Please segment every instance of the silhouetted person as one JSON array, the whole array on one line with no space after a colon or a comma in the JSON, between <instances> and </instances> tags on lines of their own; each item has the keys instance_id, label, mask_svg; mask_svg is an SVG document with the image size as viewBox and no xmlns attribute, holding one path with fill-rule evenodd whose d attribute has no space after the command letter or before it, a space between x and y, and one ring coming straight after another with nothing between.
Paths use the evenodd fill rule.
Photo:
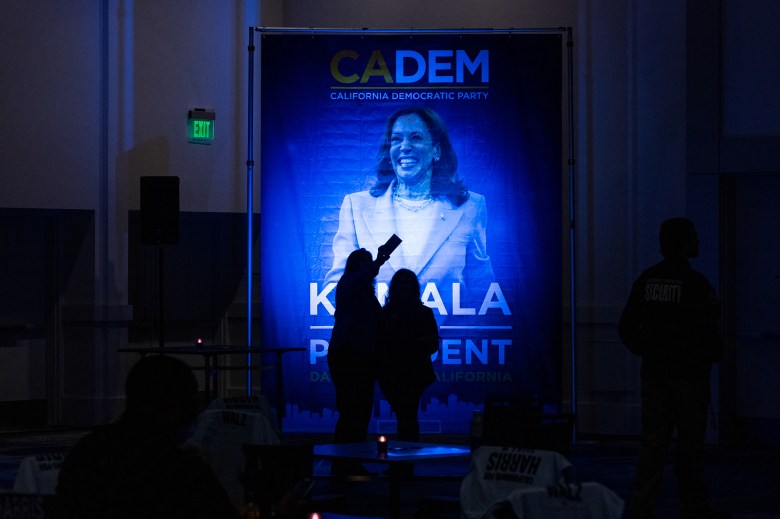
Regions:
<instances>
[{"instance_id":1,"label":"silhouetted person","mask_svg":"<svg viewBox=\"0 0 780 519\"><path fill-rule=\"evenodd\" d=\"M674 218L662 222L659 235L662 261L644 271L635 282L619 322L620 338L630 351L642 357L641 374L641 393L643 426L634 495L629 507L628 517L632 519L652 518L653 507L659 496L663 471L675 428L677 433L676 467L683 519L726 517L709 509L703 477L703 457L710 392L710 375L712 363L720 361L723 353L723 343L718 331L719 307L715 291L706 278L690 266L689 258L699 257L699 241L693 222L684 218Z\"/></svg>"},{"instance_id":2,"label":"silhouetted person","mask_svg":"<svg viewBox=\"0 0 780 519\"><path fill-rule=\"evenodd\" d=\"M417 276L409 269L401 269L393 275L384 307L385 327L380 358L379 384L381 389L397 418L397 434L399 440L412 441L419 441L419 430L418 411L421 397L425 389L432 384L435 378L431 357L438 349L438 327L432 310L420 301L420 286Z\"/></svg>"},{"instance_id":3,"label":"silhouetted person","mask_svg":"<svg viewBox=\"0 0 780 519\"><path fill-rule=\"evenodd\" d=\"M380 246L376 261L366 249L355 250L348 257L344 272L337 285L335 319L327 356L331 378L335 387L338 416L335 432L335 441L340 444L365 441L373 407L374 388L377 378L377 349L382 322L382 309L376 297L374 280L380 267L389 257Z\"/></svg>"},{"instance_id":4,"label":"silhouetted person","mask_svg":"<svg viewBox=\"0 0 780 519\"><path fill-rule=\"evenodd\" d=\"M80 439L67 455L60 472L57 493L61 519L144 519L167 518L237 519L239 515L214 473L197 454L180 446L197 415L197 382L189 367L182 361L169 356L155 355L143 358L132 367L126 379L126 409L117 422L99 428Z\"/></svg>"}]
</instances>

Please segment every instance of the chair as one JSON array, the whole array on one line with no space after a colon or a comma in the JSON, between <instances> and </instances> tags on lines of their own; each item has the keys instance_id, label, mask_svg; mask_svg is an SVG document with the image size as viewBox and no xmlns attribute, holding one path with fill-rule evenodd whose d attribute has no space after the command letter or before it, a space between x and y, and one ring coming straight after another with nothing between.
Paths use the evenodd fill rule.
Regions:
<instances>
[{"instance_id":1,"label":"chair","mask_svg":"<svg viewBox=\"0 0 780 519\"><path fill-rule=\"evenodd\" d=\"M567 519L573 517L588 519L622 519L624 504L622 499L610 489L599 483L593 482L585 482L580 484L564 484L540 488L536 487L522 488L511 493L505 501L496 504L492 516L497 517L512 517L518 519Z\"/></svg>"},{"instance_id":2,"label":"chair","mask_svg":"<svg viewBox=\"0 0 780 519\"><path fill-rule=\"evenodd\" d=\"M345 513L347 504L343 495L314 495L316 481L313 474L313 446L304 444L298 445L268 445L244 444L242 448L244 457L244 470L241 476L246 502L252 502L259 506L261 517L269 517L273 515L280 517L294 517L314 512L322 512Z\"/></svg>"},{"instance_id":3,"label":"chair","mask_svg":"<svg viewBox=\"0 0 780 519\"><path fill-rule=\"evenodd\" d=\"M461 482L459 498L431 496L422 499L417 511L417 517L421 519L452 518L479 519L491 510L502 517L512 517L511 513L507 515L500 514L508 509L506 504L503 509L493 508L497 503L503 503L512 492L524 488L544 488L548 486L564 485L575 481L574 469L569 461L559 452L513 447L482 446L473 451L468 472Z\"/></svg>"},{"instance_id":4,"label":"chair","mask_svg":"<svg viewBox=\"0 0 780 519\"><path fill-rule=\"evenodd\" d=\"M556 414L544 414L541 416L538 430L539 434L535 443L535 448L557 452L563 455L568 455L570 451L572 441L574 424L574 415L570 413L558 413Z\"/></svg>"},{"instance_id":5,"label":"chair","mask_svg":"<svg viewBox=\"0 0 780 519\"><path fill-rule=\"evenodd\" d=\"M60 468L66 456L66 452L57 452L48 454L42 454L34 456L29 456L22 459L13 486L13 491L22 494L32 494L53 495L55 494Z\"/></svg>"},{"instance_id":6,"label":"chair","mask_svg":"<svg viewBox=\"0 0 780 519\"><path fill-rule=\"evenodd\" d=\"M4 518L23 519L56 519L56 497L53 495L46 495L34 493L14 493L0 492L0 517Z\"/></svg>"},{"instance_id":7,"label":"chair","mask_svg":"<svg viewBox=\"0 0 780 519\"><path fill-rule=\"evenodd\" d=\"M199 415L195 430L188 442L202 449L204 460L209 464L232 499L239 501L243 500L243 489L240 479L241 467L244 460L242 452L242 444L279 444L280 440L271 424L263 413L238 410L216 409L206 409Z\"/></svg>"},{"instance_id":8,"label":"chair","mask_svg":"<svg viewBox=\"0 0 780 519\"><path fill-rule=\"evenodd\" d=\"M493 448L512 447L556 452L562 455L568 454L573 420L570 415L560 415L544 414L538 400L528 397L512 395L486 395L483 416L483 432L480 442L482 446ZM442 496L429 496L421 499L418 509L419 518L436 519L455 518L461 516L462 498Z\"/></svg>"},{"instance_id":9,"label":"chair","mask_svg":"<svg viewBox=\"0 0 780 519\"><path fill-rule=\"evenodd\" d=\"M519 489L528 488L542 488L570 483L574 480L573 468L570 462L558 452L511 447L482 446L473 453L469 470L461 484L460 499L463 517L467 519L478 519L484 516L495 504L506 500L511 493Z\"/></svg>"},{"instance_id":10,"label":"chair","mask_svg":"<svg viewBox=\"0 0 780 519\"><path fill-rule=\"evenodd\" d=\"M485 400L484 409L484 419L482 445L505 446L514 446L532 448L539 436L539 426L542 409L537 402L530 398L516 396L488 395Z\"/></svg>"},{"instance_id":11,"label":"chair","mask_svg":"<svg viewBox=\"0 0 780 519\"><path fill-rule=\"evenodd\" d=\"M210 402L206 409L212 410L217 409L242 411L262 414L265 417L270 429L266 434L270 436L275 436L277 441L270 441L267 443L278 443L278 440L281 436L281 432L278 427L278 418L277 414L262 394L253 394L248 396L217 397Z\"/></svg>"},{"instance_id":12,"label":"chair","mask_svg":"<svg viewBox=\"0 0 780 519\"><path fill-rule=\"evenodd\" d=\"M569 453L574 420L574 415L565 413L545 414L537 400L531 398L515 396L488 395L485 400L482 445L539 449L558 452L565 455Z\"/></svg>"}]
</instances>

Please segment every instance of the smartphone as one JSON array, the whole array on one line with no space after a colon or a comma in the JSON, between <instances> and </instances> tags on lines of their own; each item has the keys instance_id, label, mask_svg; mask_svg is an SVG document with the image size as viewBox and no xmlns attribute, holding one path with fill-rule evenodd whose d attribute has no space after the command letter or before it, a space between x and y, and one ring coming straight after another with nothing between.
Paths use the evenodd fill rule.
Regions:
<instances>
[{"instance_id":1,"label":"smartphone","mask_svg":"<svg viewBox=\"0 0 780 519\"><path fill-rule=\"evenodd\" d=\"M387 254L389 255L399 246L402 241L396 234L393 234L387 241L384 245L386 249Z\"/></svg>"}]
</instances>

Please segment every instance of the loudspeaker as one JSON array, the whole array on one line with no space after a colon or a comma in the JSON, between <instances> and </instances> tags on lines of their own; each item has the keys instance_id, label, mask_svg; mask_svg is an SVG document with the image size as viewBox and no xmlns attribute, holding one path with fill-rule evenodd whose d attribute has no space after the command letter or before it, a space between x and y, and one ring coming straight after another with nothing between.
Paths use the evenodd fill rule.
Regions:
<instances>
[{"instance_id":1,"label":"loudspeaker","mask_svg":"<svg viewBox=\"0 0 780 519\"><path fill-rule=\"evenodd\" d=\"M171 176L146 176L140 178L140 199L141 241L145 244L176 244L179 240L179 177Z\"/></svg>"}]
</instances>

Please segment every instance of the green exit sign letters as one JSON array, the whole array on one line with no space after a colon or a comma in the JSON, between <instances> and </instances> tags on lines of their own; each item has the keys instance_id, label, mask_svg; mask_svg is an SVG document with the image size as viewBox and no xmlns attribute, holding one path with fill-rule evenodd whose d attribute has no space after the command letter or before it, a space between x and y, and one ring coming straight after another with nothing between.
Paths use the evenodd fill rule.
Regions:
<instances>
[{"instance_id":1,"label":"green exit sign letters","mask_svg":"<svg viewBox=\"0 0 780 519\"><path fill-rule=\"evenodd\" d=\"M188 111L188 142L198 144L212 144L215 134L215 111L198 108Z\"/></svg>"}]
</instances>

